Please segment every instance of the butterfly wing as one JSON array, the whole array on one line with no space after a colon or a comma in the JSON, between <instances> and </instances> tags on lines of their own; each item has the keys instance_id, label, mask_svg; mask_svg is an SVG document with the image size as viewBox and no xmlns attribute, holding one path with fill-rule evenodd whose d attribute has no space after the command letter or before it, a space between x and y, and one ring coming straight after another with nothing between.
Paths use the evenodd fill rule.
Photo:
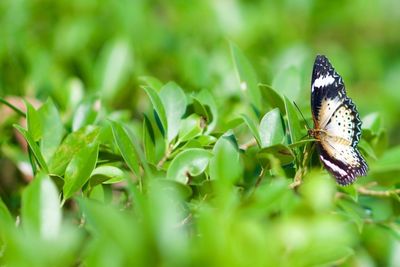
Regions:
<instances>
[{"instance_id":1,"label":"butterfly wing","mask_svg":"<svg viewBox=\"0 0 400 267\"><path fill-rule=\"evenodd\" d=\"M332 114L327 123L322 129L326 131L330 136L338 137L340 139L346 140L351 147L356 147L360 139L361 135L361 125L362 123L360 119L356 108L354 104L351 99L346 97L338 108Z\"/></svg>"},{"instance_id":2,"label":"butterfly wing","mask_svg":"<svg viewBox=\"0 0 400 267\"><path fill-rule=\"evenodd\" d=\"M346 97L345 87L341 77L334 69L327 58L324 56L318 55L315 61L312 75L311 94L311 105L315 128L324 128L335 111L343 102Z\"/></svg>"},{"instance_id":3,"label":"butterfly wing","mask_svg":"<svg viewBox=\"0 0 400 267\"><path fill-rule=\"evenodd\" d=\"M321 161L327 170L328 169L330 171L340 185L348 185L354 182L357 177L361 176L365 176L368 170L368 166L364 159L361 155L357 148L344 144L337 143L335 140L328 138L325 142L321 142L317 145Z\"/></svg>"},{"instance_id":4,"label":"butterfly wing","mask_svg":"<svg viewBox=\"0 0 400 267\"><path fill-rule=\"evenodd\" d=\"M325 56L317 56L314 66L312 81L312 89L311 100L312 110L315 128L325 131L326 135L323 139L319 140L318 147L320 158L325 167L333 174L339 184L344 185L351 184L359 176L367 175L368 166L356 147L360 139L361 131L361 122L356 108L351 99L347 97L344 84L341 77L334 69Z\"/></svg>"}]
</instances>

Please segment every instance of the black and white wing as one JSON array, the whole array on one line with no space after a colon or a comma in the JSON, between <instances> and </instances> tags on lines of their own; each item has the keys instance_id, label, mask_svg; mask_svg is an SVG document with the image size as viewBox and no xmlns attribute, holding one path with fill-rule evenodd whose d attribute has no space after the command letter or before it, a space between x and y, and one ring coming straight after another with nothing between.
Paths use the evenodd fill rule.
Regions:
<instances>
[{"instance_id":1,"label":"black and white wing","mask_svg":"<svg viewBox=\"0 0 400 267\"><path fill-rule=\"evenodd\" d=\"M327 58L324 56L317 56L315 62L312 76L311 95L311 105L315 128L322 130L326 133L326 137L321 140L317 145L322 163L334 176L339 184L344 185L352 184L357 177L367 175L368 166L356 147L360 139L361 131L361 122L356 108L351 99L347 97L344 84L340 76L334 69Z\"/></svg>"},{"instance_id":2,"label":"black and white wing","mask_svg":"<svg viewBox=\"0 0 400 267\"><path fill-rule=\"evenodd\" d=\"M315 128L323 129L327 124L332 115L343 102L347 98L344 84L341 77L334 69L327 58L319 54L316 58L313 68L311 90L311 103L312 113L314 120Z\"/></svg>"},{"instance_id":3,"label":"black and white wing","mask_svg":"<svg viewBox=\"0 0 400 267\"><path fill-rule=\"evenodd\" d=\"M368 165L356 147L359 141L361 133L361 121L359 118L358 113L352 101L347 98L343 102L332 115L332 116L323 130L328 134L325 139L318 143L318 147L321 160L325 166L335 177L338 183L342 185L347 185L353 183L357 177L367 175Z\"/></svg>"}]
</instances>

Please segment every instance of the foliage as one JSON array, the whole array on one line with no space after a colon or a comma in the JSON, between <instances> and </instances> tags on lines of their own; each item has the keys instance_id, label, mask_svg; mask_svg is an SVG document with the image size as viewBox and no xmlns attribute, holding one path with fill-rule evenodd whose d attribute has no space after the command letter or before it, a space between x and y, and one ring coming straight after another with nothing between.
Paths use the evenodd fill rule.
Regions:
<instances>
[{"instance_id":1,"label":"foliage","mask_svg":"<svg viewBox=\"0 0 400 267\"><path fill-rule=\"evenodd\" d=\"M5 41L0 44L0 264L10 266L239 266L348 266L373 265L388 266L397 264L400 234L399 219L400 149L398 145L399 115L396 102L400 95L394 92L400 59L393 49L400 42L391 33L397 29L398 16L388 2L367 4L356 0L344 7L335 2L322 4L312 1L221 2L138 1L71 1L66 2L4 1L0 3L1 23L0 35ZM327 53L345 80L349 94L358 105L363 121L363 134L359 146L370 166L369 174L348 187L339 187L320 165L311 140L306 137L306 122L311 125L308 84L315 53ZM292 101L299 105L306 117L305 123L300 117ZM352 34L355 29L361 30L363 37Z\"/></svg>"}]
</instances>

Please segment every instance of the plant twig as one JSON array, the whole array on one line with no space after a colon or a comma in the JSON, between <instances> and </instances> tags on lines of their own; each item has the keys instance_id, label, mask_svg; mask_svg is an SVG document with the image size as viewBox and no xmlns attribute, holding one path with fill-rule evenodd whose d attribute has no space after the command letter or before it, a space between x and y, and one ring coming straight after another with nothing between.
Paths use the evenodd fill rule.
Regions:
<instances>
[{"instance_id":1,"label":"plant twig","mask_svg":"<svg viewBox=\"0 0 400 267\"><path fill-rule=\"evenodd\" d=\"M13 110L18 114L24 117L26 117L26 113L24 112L20 109L9 102L3 98L0 97L0 103L1 103L7 106Z\"/></svg>"},{"instance_id":2,"label":"plant twig","mask_svg":"<svg viewBox=\"0 0 400 267\"><path fill-rule=\"evenodd\" d=\"M400 194L400 189L386 190L372 190L367 188L363 186L361 186L357 188L358 193L364 195L379 197L391 197L392 195L396 195Z\"/></svg>"},{"instance_id":3,"label":"plant twig","mask_svg":"<svg viewBox=\"0 0 400 267\"><path fill-rule=\"evenodd\" d=\"M304 152L303 160L297 171L295 175L294 180L289 186L290 189L293 189L297 187L302 183L302 179L305 174L305 172L306 174L308 169L307 165L309 160L310 155L308 147L308 145L305 145L303 154Z\"/></svg>"},{"instance_id":4,"label":"plant twig","mask_svg":"<svg viewBox=\"0 0 400 267\"><path fill-rule=\"evenodd\" d=\"M192 214L190 212L185 218L176 224L175 223L174 228L179 228L184 226L188 224L192 218Z\"/></svg>"},{"instance_id":5,"label":"plant twig","mask_svg":"<svg viewBox=\"0 0 400 267\"><path fill-rule=\"evenodd\" d=\"M303 169L301 166L296 173L294 179L294 180L289 186L290 189L293 189L299 186L302 182L302 177L304 173Z\"/></svg>"},{"instance_id":6,"label":"plant twig","mask_svg":"<svg viewBox=\"0 0 400 267\"><path fill-rule=\"evenodd\" d=\"M244 144L243 143L240 147L241 150L246 150L250 147L257 145L257 142L255 138L252 139L248 142Z\"/></svg>"},{"instance_id":7,"label":"plant twig","mask_svg":"<svg viewBox=\"0 0 400 267\"><path fill-rule=\"evenodd\" d=\"M157 163L157 168L160 169L169 158L169 157L171 154L173 150L173 148L170 144L170 147L169 145L165 154L161 160Z\"/></svg>"},{"instance_id":8,"label":"plant twig","mask_svg":"<svg viewBox=\"0 0 400 267\"><path fill-rule=\"evenodd\" d=\"M260 185L260 184L264 176L265 170L263 167L259 175L255 184L254 190L255 189Z\"/></svg>"}]
</instances>

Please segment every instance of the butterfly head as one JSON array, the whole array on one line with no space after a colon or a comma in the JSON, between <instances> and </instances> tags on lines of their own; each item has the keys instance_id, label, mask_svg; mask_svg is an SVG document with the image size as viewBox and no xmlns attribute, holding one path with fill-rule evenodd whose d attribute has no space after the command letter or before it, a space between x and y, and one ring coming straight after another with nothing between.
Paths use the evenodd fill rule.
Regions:
<instances>
[{"instance_id":1,"label":"butterfly head","mask_svg":"<svg viewBox=\"0 0 400 267\"><path fill-rule=\"evenodd\" d=\"M314 138L318 140L322 140L323 138L327 136L327 135L326 131L319 129L310 129L309 128L308 133L309 136Z\"/></svg>"},{"instance_id":2,"label":"butterfly head","mask_svg":"<svg viewBox=\"0 0 400 267\"><path fill-rule=\"evenodd\" d=\"M314 130L312 129L308 129L308 134L310 137L314 137Z\"/></svg>"}]
</instances>

